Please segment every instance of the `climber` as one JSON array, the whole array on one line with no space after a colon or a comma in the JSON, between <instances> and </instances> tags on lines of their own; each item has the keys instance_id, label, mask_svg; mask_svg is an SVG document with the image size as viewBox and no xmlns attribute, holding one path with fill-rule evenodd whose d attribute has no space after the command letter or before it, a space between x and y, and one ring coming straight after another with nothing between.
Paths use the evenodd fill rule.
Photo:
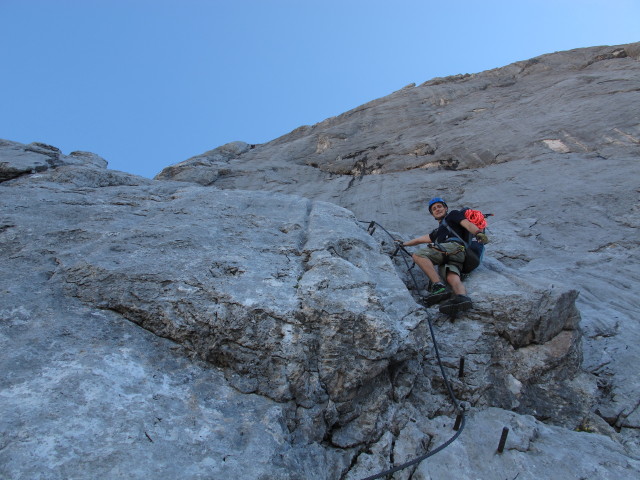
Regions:
<instances>
[{"instance_id":1,"label":"climber","mask_svg":"<svg viewBox=\"0 0 640 480\"><path fill-rule=\"evenodd\" d=\"M465 257L465 246L461 239L466 242L470 241L472 234L481 244L486 244L489 240L486 234L479 228L465 217L463 211L455 210L449 211L446 203L441 197L434 197L428 204L429 212L439 222L439 226L429 234L401 243L406 247L422 244L429 244L411 255L415 262L428 277L431 285L426 300L428 306L441 302L439 309L441 313L453 315L459 311L466 311L472 307L472 303L461 280L461 272ZM442 279L451 287L452 293L447 287ZM439 266L440 273L436 270L435 265Z\"/></svg>"}]
</instances>

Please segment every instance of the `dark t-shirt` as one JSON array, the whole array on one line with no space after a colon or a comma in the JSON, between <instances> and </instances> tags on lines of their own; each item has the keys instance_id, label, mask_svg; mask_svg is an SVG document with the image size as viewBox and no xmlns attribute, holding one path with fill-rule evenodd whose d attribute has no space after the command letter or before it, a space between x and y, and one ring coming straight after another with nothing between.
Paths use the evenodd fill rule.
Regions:
<instances>
[{"instance_id":1,"label":"dark t-shirt","mask_svg":"<svg viewBox=\"0 0 640 480\"><path fill-rule=\"evenodd\" d=\"M449 227L462 239L467 242L471 241L471 236L470 232L460 225L460 222L466 218L463 212L458 210L453 210L448 213L444 219ZM435 243L443 243L451 241L459 241L440 220L440 225L429 234L430 239Z\"/></svg>"}]
</instances>

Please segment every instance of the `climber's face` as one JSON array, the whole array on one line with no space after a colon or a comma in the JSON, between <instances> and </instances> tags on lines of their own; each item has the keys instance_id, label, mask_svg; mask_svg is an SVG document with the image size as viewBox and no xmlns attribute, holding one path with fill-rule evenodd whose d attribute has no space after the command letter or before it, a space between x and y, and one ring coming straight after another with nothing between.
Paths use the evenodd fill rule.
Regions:
<instances>
[{"instance_id":1,"label":"climber's face","mask_svg":"<svg viewBox=\"0 0 640 480\"><path fill-rule=\"evenodd\" d=\"M443 203L437 202L439 203L434 203L431 207L431 213L436 220L440 220L446 216L447 210Z\"/></svg>"}]
</instances>

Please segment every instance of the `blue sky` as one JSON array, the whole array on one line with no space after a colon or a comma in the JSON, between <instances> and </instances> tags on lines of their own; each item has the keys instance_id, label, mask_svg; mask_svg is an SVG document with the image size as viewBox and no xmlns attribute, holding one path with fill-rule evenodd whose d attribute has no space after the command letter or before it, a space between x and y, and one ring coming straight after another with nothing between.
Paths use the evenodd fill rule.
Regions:
<instances>
[{"instance_id":1,"label":"blue sky","mask_svg":"<svg viewBox=\"0 0 640 480\"><path fill-rule=\"evenodd\" d=\"M107 159L110 168L150 177L170 165L234 140L263 144L302 125L312 125L415 82L419 84L434 77L478 72L555 51L600 45L614 45L640 41L640 0L457 0L321 0L208 0L0 0L0 138L26 143L37 141L57 146L66 154L79 149L96 153Z\"/></svg>"}]
</instances>

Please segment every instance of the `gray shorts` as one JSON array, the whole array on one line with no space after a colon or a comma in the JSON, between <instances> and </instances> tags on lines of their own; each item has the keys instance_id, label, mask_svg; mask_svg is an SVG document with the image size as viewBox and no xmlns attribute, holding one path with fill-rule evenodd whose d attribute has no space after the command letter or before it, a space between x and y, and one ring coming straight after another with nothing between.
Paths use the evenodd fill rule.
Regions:
<instances>
[{"instance_id":1,"label":"gray shorts","mask_svg":"<svg viewBox=\"0 0 640 480\"><path fill-rule=\"evenodd\" d=\"M431 244L415 252L416 255L430 259L434 265L440 266L440 274L443 279L446 278L446 271L449 270L460 276L465 257L465 247L456 242L449 242L436 245ZM443 249L446 253L442 252Z\"/></svg>"}]
</instances>

